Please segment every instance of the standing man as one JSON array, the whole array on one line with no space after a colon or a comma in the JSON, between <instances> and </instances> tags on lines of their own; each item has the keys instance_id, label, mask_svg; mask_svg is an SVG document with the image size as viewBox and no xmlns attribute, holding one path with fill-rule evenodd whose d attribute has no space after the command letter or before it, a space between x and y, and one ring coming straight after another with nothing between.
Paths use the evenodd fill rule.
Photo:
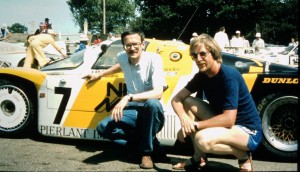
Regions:
<instances>
[{"instance_id":1,"label":"standing man","mask_svg":"<svg viewBox=\"0 0 300 172\"><path fill-rule=\"evenodd\" d=\"M298 44L294 37L293 38L292 36L291 41L288 45L289 46L296 46Z\"/></svg>"},{"instance_id":2,"label":"standing man","mask_svg":"<svg viewBox=\"0 0 300 172\"><path fill-rule=\"evenodd\" d=\"M49 18L45 18L45 24L44 22L45 26L45 29L52 29L52 23L49 23L50 18L49 20Z\"/></svg>"},{"instance_id":3,"label":"standing man","mask_svg":"<svg viewBox=\"0 0 300 172\"><path fill-rule=\"evenodd\" d=\"M190 46L190 54L198 67L199 71L187 84L184 88L175 95L171 102L175 112L178 116L182 127L178 134L178 139L183 142L186 136L191 136L195 151L193 156L189 161L182 163L178 163L172 167L178 169L182 168L189 170L204 167L207 161L206 153L224 155L228 154L233 155L238 159L239 167L242 170L249 171L253 170L251 154L258 146L260 142L262 134L261 120L258 114L255 104L242 76L238 71L233 68L222 63L221 49L213 38L206 34L203 34L193 40ZM202 97L197 95L205 93L208 103L202 99ZM191 97L192 93L197 93L196 97Z\"/></svg>"},{"instance_id":4,"label":"standing man","mask_svg":"<svg viewBox=\"0 0 300 172\"><path fill-rule=\"evenodd\" d=\"M235 50L235 54L239 54L244 52L243 50L244 44L244 40L242 36L241 38L241 33L238 29L235 34L230 41L230 46L234 48Z\"/></svg>"},{"instance_id":5,"label":"standing man","mask_svg":"<svg viewBox=\"0 0 300 172\"><path fill-rule=\"evenodd\" d=\"M42 21L39 26L39 29L36 30L34 34L35 35L37 35L41 33L45 30L45 25Z\"/></svg>"},{"instance_id":6,"label":"standing man","mask_svg":"<svg viewBox=\"0 0 300 172\"><path fill-rule=\"evenodd\" d=\"M80 34L79 44L76 50L75 49L75 53L80 51L86 49L86 48L88 44L89 39L88 39L87 35L83 34L81 36Z\"/></svg>"},{"instance_id":7,"label":"standing man","mask_svg":"<svg viewBox=\"0 0 300 172\"><path fill-rule=\"evenodd\" d=\"M141 156L140 168L149 169L153 168L154 165L151 156L157 140L156 135L162 128L164 124L164 119L163 108L160 102L166 83L163 73L164 73L163 69L162 58L157 54L143 51L145 45L143 32L136 30L129 30L121 34L121 39L125 52L118 55L118 63L102 73L90 74L82 78L87 79L88 82L94 81L115 73L123 71L127 88L127 93L114 108L111 115L100 122L97 127L99 135L114 141L118 143L125 144L135 149L139 149Z\"/></svg>"},{"instance_id":8,"label":"standing man","mask_svg":"<svg viewBox=\"0 0 300 172\"><path fill-rule=\"evenodd\" d=\"M57 34L51 29L49 29L48 28L47 33L43 33L29 37L28 40L29 45L27 49L27 53L24 64L24 67L31 68L34 58L38 61L38 67L39 69L46 65L48 62L43 50L47 45L51 44L64 58L68 56L62 52L62 48L58 47L55 43L55 38Z\"/></svg>"},{"instance_id":9,"label":"standing man","mask_svg":"<svg viewBox=\"0 0 300 172\"><path fill-rule=\"evenodd\" d=\"M0 37L0 41L6 40L10 37L13 35L9 32L9 31L7 27L7 24L5 23L3 23L1 27Z\"/></svg>"},{"instance_id":10,"label":"standing man","mask_svg":"<svg viewBox=\"0 0 300 172\"><path fill-rule=\"evenodd\" d=\"M263 39L261 37L261 33L256 33L255 37L257 38L255 39L254 40L252 44L252 46L255 50L255 55L260 55L261 53L261 49L265 48L265 43Z\"/></svg>"},{"instance_id":11,"label":"standing man","mask_svg":"<svg viewBox=\"0 0 300 172\"><path fill-rule=\"evenodd\" d=\"M229 39L227 33L225 32L225 28L223 25L222 28L221 26L219 30L214 36L214 38L222 50L223 51L225 51L225 47L229 47Z\"/></svg>"}]
</instances>

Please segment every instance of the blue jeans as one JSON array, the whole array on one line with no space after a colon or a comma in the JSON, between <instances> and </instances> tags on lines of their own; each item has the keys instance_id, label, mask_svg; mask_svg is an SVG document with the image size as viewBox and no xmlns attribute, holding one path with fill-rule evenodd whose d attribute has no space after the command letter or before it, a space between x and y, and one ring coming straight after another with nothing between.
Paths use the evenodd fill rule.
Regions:
<instances>
[{"instance_id":1,"label":"blue jeans","mask_svg":"<svg viewBox=\"0 0 300 172\"><path fill-rule=\"evenodd\" d=\"M161 103L156 99L149 99L142 105L136 102L131 102L124 108L123 112L123 116L120 121L116 122L109 116L98 123L97 130L100 136L111 140L122 145L127 145L136 148L134 145L138 146L141 154L146 155L150 155L153 151L153 140L156 139L156 135L162 128L164 124L164 118L163 109Z\"/></svg>"}]
</instances>

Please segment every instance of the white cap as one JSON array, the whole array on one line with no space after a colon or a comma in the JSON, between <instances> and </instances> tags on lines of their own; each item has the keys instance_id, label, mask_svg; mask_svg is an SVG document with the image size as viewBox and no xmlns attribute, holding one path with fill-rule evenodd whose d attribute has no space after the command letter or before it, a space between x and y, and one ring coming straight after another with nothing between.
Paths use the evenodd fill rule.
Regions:
<instances>
[{"instance_id":1,"label":"white cap","mask_svg":"<svg viewBox=\"0 0 300 172\"><path fill-rule=\"evenodd\" d=\"M236 34L240 34L241 33L238 29L236 32Z\"/></svg>"},{"instance_id":2,"label":"white cap","mask_svg":"<svg viewBox=\"0 0 300 172\"><path fill-rule=\"evenodd\" d=\"M261 33L256 33L255 37L261 37Z\"/></svg>"},{"instance_id":3,"label":"white cap","mask_svg":"<svg viewBox=\"0 0 300 172\"><path fill-rule=\"evenodd\" d=\"M199 35L195 32L191 35L195 37Z\"/></svg>"}]
</instances>

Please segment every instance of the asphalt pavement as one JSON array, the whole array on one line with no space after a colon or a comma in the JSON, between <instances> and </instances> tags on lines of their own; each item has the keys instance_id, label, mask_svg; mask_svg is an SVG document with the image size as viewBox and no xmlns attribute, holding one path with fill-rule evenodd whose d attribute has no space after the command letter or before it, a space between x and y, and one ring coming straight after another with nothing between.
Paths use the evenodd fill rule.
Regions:
<instances>
[{"instance_id":1,"label":"asphalt pavement","mask_svg":"<svg viewBox=\"0 0 300 172\"><path fill-rule=\"evenodd\" d=\"M178 144L174 147L163 147L163 150L166 152L168 159L161 161L155 161L155 168L150 170L143 170L139 168L138 161L128 158L128 153L125 148L107 141L95 141L53 138L41 136L36 136L29 138L6 138L0 137L0 171L172 171L172 164L188 159L192 153L192 150L184 145ZM278 157L271 155L262 148L258 148L253 154L254 171L297 171L297 159L278 158ZM205 171L239 171L237 161L234 157L226 156L208 155L209 160Z\"/></svg>"}]
</instances>

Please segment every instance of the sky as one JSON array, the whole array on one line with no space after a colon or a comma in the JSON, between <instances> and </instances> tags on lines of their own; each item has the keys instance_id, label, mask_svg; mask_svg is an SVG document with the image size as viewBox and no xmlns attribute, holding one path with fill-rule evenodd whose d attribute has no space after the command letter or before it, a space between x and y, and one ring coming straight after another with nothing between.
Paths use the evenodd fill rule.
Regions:
<instances>
[{"instance_id":1,"label":"sky","mask_svg":"<svg viewBox=\"0 0 300 172\"><path fill-rule=\"evenodd\" d=\"M8 27L15 23L19 23L27 27L29 33L33 33L37 29L39 28L39 23L44 22L45 18L50 18L49 22L52 23L52 28L55 32L59 32L62 34L73 34L78 33L80 27L75 25L74 19L67 3L67 0L0 0L0 25L6 23Z\"/></svg>"}]
</instances>

